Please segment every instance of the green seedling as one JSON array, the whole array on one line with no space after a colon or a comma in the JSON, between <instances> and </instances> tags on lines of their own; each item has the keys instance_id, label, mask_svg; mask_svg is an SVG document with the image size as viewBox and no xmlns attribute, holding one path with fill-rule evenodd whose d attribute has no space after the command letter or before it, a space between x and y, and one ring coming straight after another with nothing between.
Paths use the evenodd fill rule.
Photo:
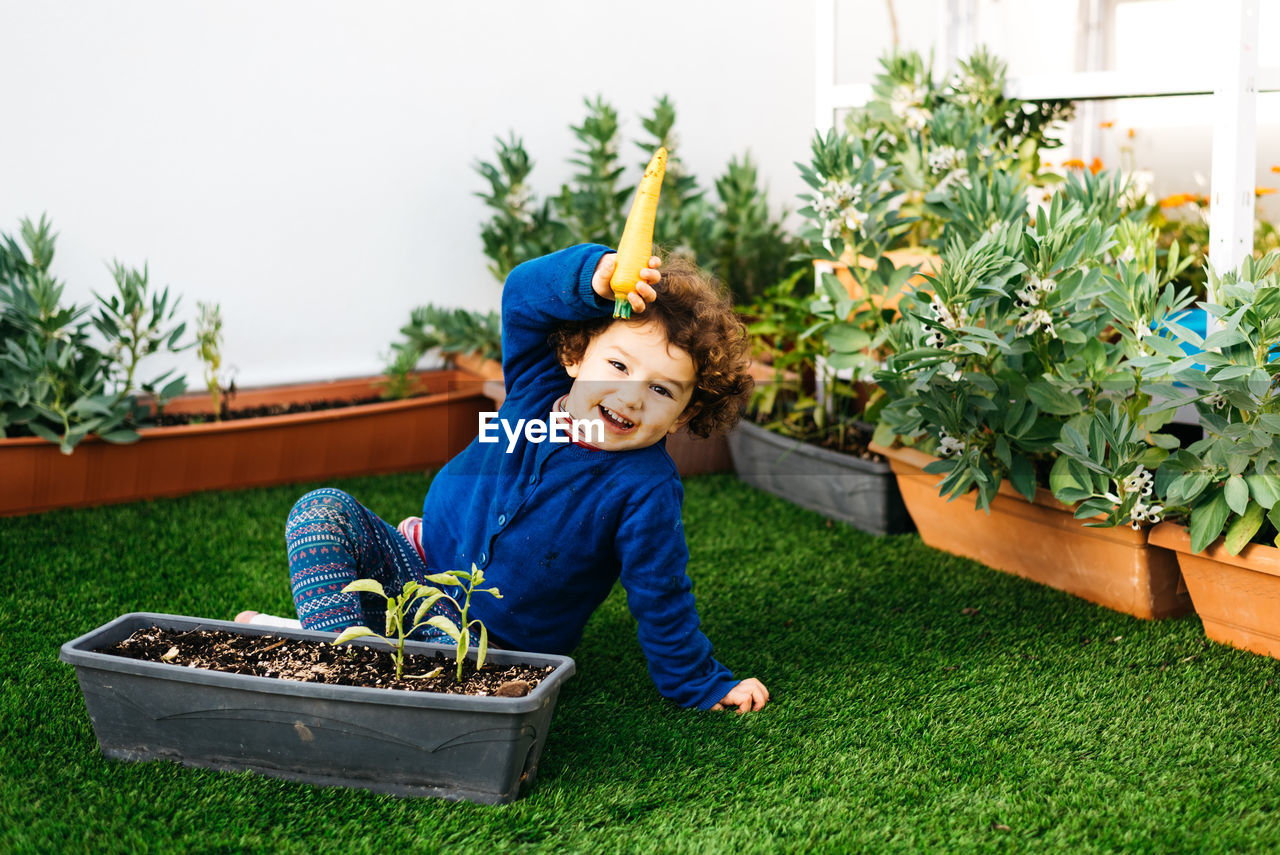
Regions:
<instances>
[{"instance_id":1,"label":"green seedling","mask_svg":"<svg viewBox=\"0 0 1280 855\"><path fill-rule=\"evenodd\" d=\"M477 588L484 580L483 572L472 563L471 572L457 571L428 575L427 581L440 585L457 586L464 592L463 603L436 587L412 581L405 584L399 596L388 596L380 583L371 579L359 579L346 586L343 593L368 592L382 597L387 601L385 637L364 626L348 627L331 643L336 646L362 637L380 638L392 645L397 679L403 679L404 645L408 636L420 626L432 626L445 632L456 644L457 679L461 680L463 665L469 648L472 625L479 628L476 665L477 671L484 665L488 647L488 630L479 619L468 619L472 593L478 591L488 593L499 599L502 595L496 587ZM428 616L431 608L442 599L447 599L458 608L461 626L442 615ZM414 679L426 679L439 675L441 667L426 674L409 676ZM405 629L405 620L412 610L413 616L409 627Z\"/></svg>"}]
</instances>

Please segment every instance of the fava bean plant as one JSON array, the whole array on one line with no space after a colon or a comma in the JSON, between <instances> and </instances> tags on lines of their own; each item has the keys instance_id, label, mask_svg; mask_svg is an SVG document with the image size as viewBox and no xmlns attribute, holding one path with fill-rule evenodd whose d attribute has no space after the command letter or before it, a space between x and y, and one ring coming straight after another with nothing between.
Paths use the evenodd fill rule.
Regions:
<instances>
[{"instance_id":1,"label":"fava bean plant","mask_svg":"<svg viewBox=\"0 0 1280 855\"><path fill-rule=\"evenodd\" d=\"M421 626L430 626L445 632L456 644L456 678L461 681L463 667L470 644L472 626L478 628L476 670L483 666L488 650L488 631L482 621L468 618L473 592L487 593L500 599L501 595L497 587L479 588L485 579L483 573L474 563L469 571L457 571L433 574L425 578L433 585L423 585L415 581L406 582L399 595L388 596L379 581L359 578L342 589L344 593L371 593L386 599L385 635L380 635L365 626L348 627L331 643L336 646L363 637L380 638L393 646L392 656L396 666L396 679L403 679L404 645L409 636ZM460 616L460 622L456 624L446 616L430 614L431 610L440 600L452 601ZM460 588L463 595L462 603L434 585L442 585ZM410 676L417 679L430 678L441 673L438 668L427 674Z\"/></svg>"},{"instance_id":2,"label":"fava bean plant","mask_svg":"<svg viewBox=\"0 0 1280 855\"><path fill-rule=\"evenodd\" d=\"M1151 485L1165 515L1188 522L1192 551L1200 552L1221 536L1228 553L1236 554L1252 541L1280 544L1280 386L1280 251L1273 251L1261 258L1246 258L1239 271L1209 272L1210 292L1216 299L1200 303L1209 318L1205 337L1172 320L1165 325L1183 349L1168 348L1147 372L1160 380L1151 384L1153 394L1164 394L1176 404L1193 403L1197 411L1204 437L1170 454L1159 466Z\"/></svg>"},{"instance_id":3,"label":"fava bean plant","mask_svg":"<svg viewBox=\"0 0 1280 855\"><path fill-rule=\"evenodd\" d=\"M57 444L66 455L91 432L109 442L131 442L137 439L136 425L149 416L149 409L137 403L138 392L151 394L158 405L185 389L185 379L168 371L145 381L139 376L139 362L159 352L179 353L184 324L174 322L178 299L170 301L168 288L153 290L145 264L141 271L116 262L110 267L117 291L106 295L95 294L97 307L63 302L65 284L51 274L56 236L44 215L37 223L21 220L21 242L5 234L0 239L0 435L35 435ZM91 334L96 329L101 342Z\"/></svg>"},{"instance_id":4,"label":"fava bean plant","mask_svg":"<svg viewBox=\"0 0 1280 855\"><path fill-rule=\"evenodd\" d=\"M1178 441L1160 432L1177 410L1173 401L1152 399L1143 375L1160 367L1178 345L1157 330L1190 303L1190 295L1170 284L1184 263L1171 251L1162 270L1154 267L1153 234L1120 226L1117 199L1122 189L1114 175L1073 175L1031 220L997 223L970 244L955 238L943 254L940 271L901 302L903 314L889 334L890 355L876 376L890 400L882 411L878 437L885 445L897 437L920 443L940 457L925 470L943 476L939 492L954 497L974 491L978 508L987 508L1005 479L1030 502L1039 486L1049 486L1060 501L1078 504L1077 516L1106 515L1107 523L1152 521L1150 494L1137 468L1150 472ZM1117 234L1140 245L1120 246Z\"/></svg>"}]
</instances>

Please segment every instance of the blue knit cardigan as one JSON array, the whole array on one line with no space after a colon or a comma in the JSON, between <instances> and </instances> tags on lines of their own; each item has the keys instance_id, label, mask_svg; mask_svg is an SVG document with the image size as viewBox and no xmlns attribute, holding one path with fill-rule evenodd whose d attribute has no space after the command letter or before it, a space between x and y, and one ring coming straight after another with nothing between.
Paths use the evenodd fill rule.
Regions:
<instances>
[{"instance_id":1,"label":"blue knit cardigan","mask_svg":"<svg viewBox=\"0 0 1280 855\"><path fill-rule=\"evenodd\" d=\"M466 570L474 562L504 598L476 595L471 610L497 638L516 649L568 654L580 641L586 620L620 580L652 678L660 693L685 707L710 708L738 682L712 655L711 644L701 631L687 570L688 553L681 520L682 485L664 442L642 449L611 452L564 442L517 442L509 452L506 434L498 429L499 442L473 441L437 474L424 501L422 539L429 568ZM573 383L547 341L558 324L610 315L613 303L599 298L591 288L592 275L607 247L583 244L520 265L511 272L503 288L503 370L509 393L497 416L513 425L519 419L545 419Z\"/></svg>"}]
</instances>

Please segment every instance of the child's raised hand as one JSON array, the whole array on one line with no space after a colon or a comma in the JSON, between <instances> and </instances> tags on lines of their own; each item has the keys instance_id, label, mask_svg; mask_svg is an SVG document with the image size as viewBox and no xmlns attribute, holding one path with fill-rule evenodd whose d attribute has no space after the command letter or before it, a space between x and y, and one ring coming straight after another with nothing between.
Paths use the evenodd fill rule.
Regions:
<instances>
[{"instance_id":1,"label":"child's raised hand","mask_svg":"<svg viewBox=\"0 0 1280 855\"><path fill-rule=\"evenodd\" d=\"M736 707L738 713L759 710L768 702L770 696L768 690L758 679L749 678L740 682L716 704L710 709L718 711Z\"/></svg>"},{"instance_id":2,"label":"child's raised hand","mask_svg":"<svg viewBox=\"0 0 1280 855\"><path fill-rule=\"evenodd\" d=\"M649 259L648 267L639 273L640 280L637 284L635 291L628 296L633 312L642 313L649 303L656 300L657 294L653 287L660 281L661 275L659 269L661 261L656 255ZM616 265L617 253L607 253L599 260L592 279L592 289L603 299L612 301L614 296L610 286L610 281Z\"/></svg>"}]
</instances>

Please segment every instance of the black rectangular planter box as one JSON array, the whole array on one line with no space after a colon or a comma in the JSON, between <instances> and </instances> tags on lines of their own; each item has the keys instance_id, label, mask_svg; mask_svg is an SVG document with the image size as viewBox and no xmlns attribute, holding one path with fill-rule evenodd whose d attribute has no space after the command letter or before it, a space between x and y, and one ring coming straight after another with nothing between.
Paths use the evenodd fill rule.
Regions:
<instances>
[{"instance_id":1,"label":"black rectangular planter box","mask_svg":"<svg viewBox=\"0 0 1280 855\"><path fill-rule=\"evenodd\" d=\"M912 531L913 527L889 464L882 461L871 461L835 452L772 432L746 421L740 421L728 436L735 469L740 479L752 486L778 496L800 506L874 534L888 534Z\"/></svg>"},{"instance_id":2,"label":"black rectangular planter box","mask_svg":"<svg viewBox=\"0 0 1280 855\"><path fill-rule=\"evenodd\" d=\"M191 766L223 770L246 770L310 784L348 786L401 796L430 796L492 804L518 799L533 783L561 684L575 672L574 660L564 656L490 650L487 662L556 667L528 696L517 698L482 697L310 683L213 671L137 660L96 652L142 628L227 630L242 634L331 641L334 634L152 613L129 613L61 646L60 659L74 665L101 750L107 756L124 760L170 759ZM409 641L406 654L453 653L452 646Z\"/></svg>"}]
</instances>

